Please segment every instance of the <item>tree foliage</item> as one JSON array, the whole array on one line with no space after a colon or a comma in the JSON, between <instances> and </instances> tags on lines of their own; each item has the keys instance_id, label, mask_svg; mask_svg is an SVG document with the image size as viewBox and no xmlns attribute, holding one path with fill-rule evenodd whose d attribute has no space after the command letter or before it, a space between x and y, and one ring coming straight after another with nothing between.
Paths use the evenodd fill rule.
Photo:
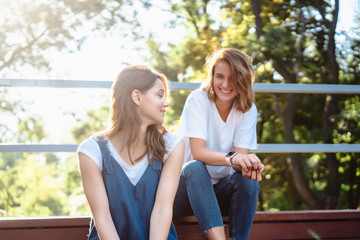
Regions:
<instances>
[{"instance_id":1,"label":"tree foliage","mask_svg":"<svg viewBox=\"0 0 360 240\"><path fill-rule=\"evenodd\" d=\"M330 83L335 84L346 83L359 84L358 44L359 31L346 40L346 45L336 45L335 32L338 17L339 1L260 1L256 0L222 1L217 15L211 15L208 7L219 1L198 0L173 3L169 0L170 6L182 24L188 28L188 32L182 44L165 53L160 53L165 57L176 51L178 57L175 61L181 66L183 81L197 81L205 79L202 67L206 56L214 49L220 47L236 47L248 53L253 59L258 82L284 83ZM293 154L262 157L267 165L265 173L266 177L262 184L262 204L259 209L307 209L358 207L359 199L353 191L351 197L356 204L342 205L338 201L345 189L359 189L358 178L354 170L350 173L353 178L351 188L345 186L342 179L347 172L343 170L340 154ZM255 97L260 115L258 123L258 142L315 143L337 143L335 136L340 125L335 123L344 117L339 107L350 96L297 94L260 94ZM349 127L342 131L346 134L352 135L357 131ZM359 157L354 155L352 159L357 162ZM280 198L286 207L278 203ZM301 198L302 202L292 200ZM339 54L345 50L348 54ZM281 179L275 176L280 173Z\"/></svg>"},{"instance_id":2,"label":"tree foliage","mask_svg":"<svg viewBox=\"0 0 360 240\"><path fill-rule=\"evenodd\" d=\"M88 36L89 32L96 31L112 30L116 27L117 32L125 29L124 37L130 35L134 37L137 35L137 21L133 20L137 18L137 12L132 1L111 0L89 0L79 1L61 0L41 1L19 0L6 0L0 2L0 27L2 30L0 34L0 73L5 74L10 70L15 71L20 69L24 66L28 66L47 71L51 68L49 61L44 53L50 50L65 51L76 51L80 49L82 44Z\"/></svg>"},{"instance_id":3,"label":"tree foliage","mask_svg":"<svg viewBox=\"0 0 360 240\"><path fill-rule=\"evenodd\" d=\"M121 28L121 33L137 41L145 41L150 55L147 60L149 64L161 71L172 81L202 82L206 78L205 59L210 52L219 47L232 47L241 49L252 57L257 76L256 82L269 83L360 84L360 18L356 19L358 26L350 33L338 32L339 38L335 38L339 1L295 1L247 0L222 1L208 0L164 1L163 10L172 13L174 17L168 25L173 28L181 26L187 30L180 44L170 43L166 46L142 28L137 18L138 8L152 9L156 7L152 1L110 1L105 0L67 1L39 1L33 2L16 0L0 2L0 26L3 30L0 34L0 72L4 77L8 71L28 66L47 71L52 67L44 52L54 49L72 51L80 49L88 31L107 31ZM359 207L360 191L360 156L356 153L318 153L292 154L258 154L265 165L265 169L259 199L259 210L291 210L337 208L342 209ZM359 97L351 95L287 94L256 93L256 104L259 111L257 130L259 143L359 143L360 136L359 125L360 114ZM52 153L44 156L15 153L1 153L0 158L0 214L5 216L68 215L87 214L89 211L83 194L75 156L68 157L65 161ZM28 116L20 101L8 101L6 90L1 90L0 112L16 126L17 131L11 132L9 123L0 121L0 142L11 140L18 142L37 142L46 137L39 116ZM104 129L108 116L108 105L88 112L87 117L70 128L75 142L79 143L93 133ZM169 109L165 121L169 129L176 131L182 108L189 91L172 91Z\"/></svg>"},{"instance_id":4,"label":"tree foliage","mask_svg":"<svg viewBox=\"0 0 360 240\"><path fill-rule=\"evenodd\" d=\"M132 1L108 1L96 0L74 1L63 0L57 1L38 1L18 0L10 1L6 0L0 2L0 60L0 75L5 77L11 72L17 72L21 76L23 70L32 68L47 72L52 68L46 53L50 51L78 51L90 32L96 31L107 31L114 28L119 31L126 27L126 34L122 35L136 37L137 22L133 20L138 16ZM75 157L71 158L64 164L57 155L51 154L39 155L35 154L1 153L0 158L0 216L77 215L88 211L82 191L80 177L77 171L77 162ZM6 89L0 89L0 110L1 114L0 125L0 142L31 143L39 142L47 135L44 131L42 119L36 115L30 115L26 110L21 100L11 99Z\"/></svg>"}]
</instances>

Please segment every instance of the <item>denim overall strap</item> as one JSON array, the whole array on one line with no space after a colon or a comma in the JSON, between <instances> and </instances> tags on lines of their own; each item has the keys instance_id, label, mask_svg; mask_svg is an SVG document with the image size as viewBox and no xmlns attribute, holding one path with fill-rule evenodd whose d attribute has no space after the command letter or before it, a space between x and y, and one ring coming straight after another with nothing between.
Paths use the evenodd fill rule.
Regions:
<instances>
[{"instance_id":1,"label":"denim overall strap","mask_svg":"<svg viewBox=\"0 0 360 240\"><path fill-rule=\"evenodd\" d=\"M135 186L131 183L129 179L121 167L111 155L106 145L106 141L100 141L97 139L103 158L103 169L102 174L108 197L111 215L120 239L139 240L145 240L149 239L150 223L151 212L155 201L156 193L162 167L162 163L152 160L138 182ZM98 239L96 228L90 226L90 232L89 239ZM169 234L168 239L177 239L177 238L174 226L172 224Z\"/></svg>"},{"instance_id":2,"label":"denim overall strap","mask_svg":"<svg viewBox=\"0 0 360 240\"><path fill-rule=\"evenodd\" d=\"M106 173L111 174L112 174L113 168L112 164L113 164L111 160L110 162L110 151L108 151L107 146L106 147L108 140L105 138L97 137L96 140L100 148L102 156L102 161L103 171L106 171Z\"/></svg>"}]
</instances>

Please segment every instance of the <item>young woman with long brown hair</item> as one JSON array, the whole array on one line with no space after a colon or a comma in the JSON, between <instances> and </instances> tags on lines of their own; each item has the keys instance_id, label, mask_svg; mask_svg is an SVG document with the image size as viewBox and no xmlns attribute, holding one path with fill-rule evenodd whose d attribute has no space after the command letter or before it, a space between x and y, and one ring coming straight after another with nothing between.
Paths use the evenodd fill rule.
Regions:
<instances>
[{"instance_id":1,"label":"young woman with long brown hair","mask_svg":"<svg viewBox=\"0 0 360 240\"><path fill-rule=\"evenodd\" d=\"M167 80L164 75L146 66L138 65L124 68L117 77L112 86L110 117L110 124L108 129L89 138L82 142L78 150L79 167L82 179L85 194L89 203L92 214L92 220L90 224L89 239L132 239L137 240L144 239L177 239L175 229L172 223L172 207L179 181L180 173L184 152L184 142L181 137L167 132L162 125L166 108L170 105L167 101Z\"/></svg>"}]
</instances>

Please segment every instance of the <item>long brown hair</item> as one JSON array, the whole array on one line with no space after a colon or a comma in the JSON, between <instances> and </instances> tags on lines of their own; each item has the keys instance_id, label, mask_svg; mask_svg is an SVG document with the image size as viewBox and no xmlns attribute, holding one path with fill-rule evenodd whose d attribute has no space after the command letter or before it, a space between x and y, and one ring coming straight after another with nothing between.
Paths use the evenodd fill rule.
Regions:
<instances>
[{"instance_id":1,"label":"long brown hair","mask_svg":"<svg viewBox=\"0 0 360 240\"><path fill-rule=\"evenodd\" d=\"M167 97L167 80L166 76L159 72L146 66L140 65L136 65L134 66L126 67L119 73L112 85L111 90L110 121L110 127L102 134L110 139L116 135L120 131L124 131L125 137L120 149L121 152L126 147L128 148L128 152L131 162L130 151L130 147L136 140L139 135L141 123L141 120L136 106L131 97L131 93L135 90L144 93L154 86L155 82L159 79L161 80L164 86L165 94L165 100ZM145 140L146 148L146 153L150 162L152 158L161 163L166 152L165 142L163 136L167 131L162 124L155 124L147 127Z\"/></svg>"},{"instance_id":2,"label":"long brown hair","mask_svg":"<svg viewBox=\"0 0 360 240\"><path fill-rule=\"evenodd\" d=\"M209 99L215 102L216 96L213 85L214 71L216 64L220 61L225 61L229 64L232 71L232 80L236 90L238 94L236 96L234 101L238 110L244 113L250 109L255 98L255 95L253 89L253 84L255 80L255 73L252 67L252 63L251 59L248 55L241 51L237 49L231 48L222 48L215 51L207 57L205 67L208 67L208 74L207 79L202 86L202 89L206 90Z\"/></svg>"}]
</instances>

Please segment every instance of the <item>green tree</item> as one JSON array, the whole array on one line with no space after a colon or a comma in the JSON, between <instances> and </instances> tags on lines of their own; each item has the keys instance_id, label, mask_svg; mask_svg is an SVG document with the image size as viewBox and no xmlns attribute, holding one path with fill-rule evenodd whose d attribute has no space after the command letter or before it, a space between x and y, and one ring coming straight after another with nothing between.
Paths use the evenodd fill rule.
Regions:
<instances>
[{"instance_id":1,"label":"green tree","mask_svg":"<svg viewBox=\"0 0 360 240\"><path fill-rule=\"evenodd\" d=\"M63 215L64 213L62 208L64 199L64 195L61 189L61 181L56 164L47 164L41 161L41 157L38 155L32 155L24 154L23 159L17 163L14 167L0 170L1 181L0 179L0 207L4 216L36 216Z\"/></svg>"},{"instance_id":2,"label":"green tree","mask_svg":"<svg viewBox=\"0 0 360 240\"><path fill-rule=\"evenodd\" d=\"M340 199L343 203L342 205L348 208L357 209L360 204L360 153L338 153L337 156L340 160L339 167L341 182L341 187L343 191L342 195L340 195ZM334 116L338 125L334 133L334 143L344 143L349 144L360 143L360 121L359 123L360 115L360 96L354 96L342 102L342 111L338 114Z\"/></svg>"},{"instance_id":3,"label":"green tree","mask_svg":"<svg viewBox=\"0 0 360 240\"><path fill-rule=\"evenodd\" d=\"M253 58L258 82L315 83L344 83L359 84L359 28L354 29L354 35L347 36L345 45L337 46L334 38L338 11L338 1L264 1L254 0L232 1L190 0L179 2L167 1L166 10L175 15L170 27L184 26L188 31L179 45L169 44L165 47L151 35L146 35L136 18L138 7L150 9L156 7L151 1L100 1L96 0L78 1L55 1L39 3L16 0L5 6L5 1L0 3L0 12L3 17L0 24L3 30L0 34L0 73L6 77L7 71L18 70L25 65L47 71L51 66L44 52L51 49L76 51L86 39L83 28L97 30L122 29L123 35L130 35L137 40L146 40L150 55L148 63L166 74L171 81L186 81L199 82L204 80L206 76L203 66L206 56L214 49L220 47L234 47L244 50ZM359 204L359 158L358 154L260 154L266 166L260 199L259 210L285 210L315 208L356 208ZM291 143L331 142L340 143L357 143L359 129L358 110L359 98L350 96L295 94L261 94L256 95L256 101L260 114L258 121L258 140L262 143L286 142ZM27 155L8 153L0 155L0 206L8 215L35 214L31 208L43 214L80 214L89 211L82 193L76 158L72 156L64 165L54 155L48 155L44 161L38 161ZM41 120L34 116L18 119L19 112L23 111L21 103L6 101L6 93L2 92L0 110L12 118L22 132L16 140L33 143L45 136L41 128ZM108 115L108 106L88 112L88 119L81 121L71 130L76 142L80 142L93 133L105 128ZM171 93L171 105L166 118L166 125L170 127L177 124L184 103L189 91L180 91ZM58 185L40 184L40 188L36 189L20 180L19 173L25 174L27 181L41 182L36 176L22 172L25 166L38 175L47 174L30 167L40 165L49 173L47 177ZM8 125L0 123L0 129L3 133L0 140L11 139L15 136L7 131ZM54 194L63 200L54 199L41 191L49 191L50 187L54 187ZM64 170L66 175L53 173L54 165ZM31 189L40 196L33 196L28 192L20 194L26 188ZM75 207L69 206L68 202L79 202ZM212 13L211 8L219 8L219 13ZM21 201L29 200L27 205L20 206Z\"/></svg>"},{"instance_id":4,"label":"green tree","mask_svg":"<svg viewBox=\"0 0 360 240\"><path fill-rule=\"evenodd\" d=\"M206 55L216 47L233 47L245 50L254 60L258 82L313 83L328 83L337 84L343 80L339 78L340 66L337 64L345 59L339 54L340 49L336 49L335 38L339 1L261 1L256 0L230 1L221 1L220 12L222 22L218 23L219 15L210 16L208 7L220 1L189 1L178 3L169 2L170 8L178 18L179 22L187 27L188 31L183 43L172 48L171 52L177 52L177 59L167 58L167 64L171 66L171 61L176 61L182 76L187 76L184 81L204 80L204 72L202 68ZM332 134L337 127L333 120L338 111L339 100L337 95L289 94L257 94L256 102L260 113L258 132L260 142L315 143L333 143ZM265 173L268 178L261 184L271 191L277 186L281 189L267 206L275 205L279 197L286 201L289 196L295 196L287 202L295 209L305 209L334 208L338 206L338 199L340 191L339 160L334 154L291 154L284 158L280 153L277 157L264 156L264 162L277 168L267 167ZM347 58L354 64L357 54L354 50ZM277 172L283 173L288 171L292 174L281 174L286 180L274 177ZM344 73L350 66L343 66ZM302 203L291 200L302 199ZM268 198L272 194L264 193ZM355 130L346 129L351 133ZM355 43L351 48L357 48ZM288 166L283 165L286 160Z\"/></svg>"},{"instance_id":5,"label":"green tree","mask_svg":"<svg viewBox=\"0 0 360 240\"><path fill-rule=\"evenodd\" d=\"M2 30L0 34L0 75L4 77L13 72L21 73L23 69L35 69L43 71L51 71L51 60L46 58L47 51L78 51L90 32L100 30L104 32L111 29L119 31L126 30L126 34L133 37L137 34L137 20L137 8L132 6L145 5L134 3L130 1L101 1L97 0L75 1L62 0L58 1L44 1L15 0L13 1L0 1L0 26ZM70 208L67 200L76 199L79 192L80 179L76 166L76 158L70 159L72 164L63 167L60 160L53 154L46 154L45 157L33 154L2 153L0 157L0 207L1 213L7 216L61 215L79 211ZM7 90L0 89L0 111L2 115L0 122L0 142L39 142L46 136L40 118L27 112L20 100L11 101ZM62 169L69 172L65 176L57 170ZM80 212L87 208L79 205Z\"/></svg>"},{"instance_id":6,"label":"green tree","mask_svg":"<svg viewBox=\"0 0 360 240\"><path fill-rule=\"evenodd\" d=\"M291 2L279 1L268 1L266 4L257 0L232 2L227 5L229 17L234 22L240 22L249 26L245 32L254 29L254 33L242 37L248 40L247 45L242 45L255 59L255 65L270 64L275 78L288 83L300 83L305 79L317 79L312 75L303 76L306 72L304 67L308 61L317 58L327 52L327 61L317 63L317 67L322 66L326 69L324 75L333 77L335 79L332 83L338 83L338 77L334 71L330 72L329 64L336 64L336 60L334 40L338 11L338 0L332 5L326 1L313 3L300 1ZM323 199L319 199L311 184L312 180L308 173L308 166L304 164L303 157L299 154L289 153L289 168L292 173L293 181L297 190L302 198L311 209L325 208L335 208L339 190L336 161L333 155L327 153L327 165L329 172L327 181L328 185L328 190ZM310 138L306 136L306 125L297 122L299 116L307 117L296 109L299 105L308 106L303 100L312 101L306 97L301 99L294 94L288 92L282 100L275 94L274 108L283 123L284 135L284 141L288 143L294 143ZM326 125L330 115L334 114L333 109L331 113L326 110L323 124L324 132L331 131L330 126ZM318 54L312 49L314 45L320 44L320 40L325 38L329 40L323 43ZM235 34L230 32L227 39L228 43L234 39L244 32ZM336 106L336 101L326 102L327 109ZM243 14L239 17L236 11L239 7ZM332 21L328 20L324 15L332 15ZM321 30L314 31L313 24ZM322 16L319 21L315 16L316 14ZM332 95L331 97L335 100L336 96ZM260 53L256 48L261 49Z\"/></svg>"},{"instance_id":7,"label":"green tree","mask_svg":"<svg viewBox=\"0 0 360 240\"><path fill-rule=\"evenodd\" d=\"M109 117L109 106L104 106L94 110L89 110L87 113L87 118L79 121L79 123L70 130L75 141L75 142L79 143L89 137L93 134L97 132L105 130Z\"/></svg>"},{"instance_id":8,"label":"green tree","mask_svg":"<svg viewBox=\"0 0 360 240\"><path fill-rule=\"evenodd\" d=\"M135 4L131 1L104 1L96 0L74 1L61 0L57 1L41 1L19 0L7 1L0 1L0 27L2 30L0 34L0 72L4 75L10 70L14 71L18 70L23 66L27 66L42 70L50 70L49 59L46 59L46 51L53 49L60 51L64 50L73 51L80 49L82 44L86 40L88 32L99 30L109 30L116 26L119 30L126 30L126 35L136 36L138 21L135 21L137 14L136 7L130 8Z\"/></svg>"}]
</instances>

